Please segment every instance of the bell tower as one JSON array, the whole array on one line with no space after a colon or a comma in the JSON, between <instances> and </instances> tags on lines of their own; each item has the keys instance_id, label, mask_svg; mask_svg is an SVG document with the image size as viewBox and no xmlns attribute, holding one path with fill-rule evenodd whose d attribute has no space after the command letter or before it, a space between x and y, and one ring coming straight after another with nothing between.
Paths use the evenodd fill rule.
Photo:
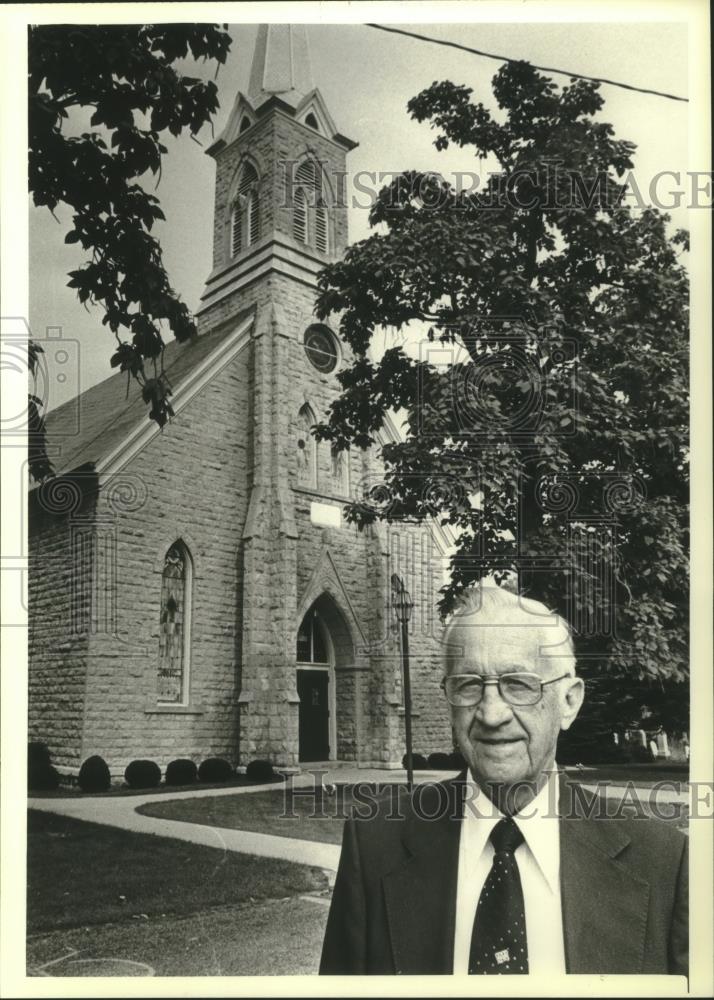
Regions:
<instances>
[{"instance_id":1,"label":"bell tower","mask_svg":"<svg viewBox=\"0 0 714 1000\"><path fill-rule=\"evenodd\" d=\"M328 262L340 258L347 244L347 219L345 195L346 153L357 145L339 133L319 90L314 86L305 25L259 25L247 94L238 93L225 130L207 151L216 161L213 264L201 301L200 317L267 274L282 274L315 288L315 275Z\"/></svg>"},{"instance_id":2,"label":"bell tower","mask_svg":"<svg viewBox=\"0 0 714 1000\"><path fill-rule=\"evenodd\" d=\"M356 144L340 133L313 78L305 25L260 25L247 93L237 95L225 129L208 151L216 163L213 267L207 279L198 318L201 334L243 323L253 313L250 340L243 352L250 410L235 417L245 421L246 449L236 460L246 462L247 511L240 550L236 555L238 587L236 658L240 763L259 757L290 765L307 759L303 734L313 725L305 716L306 677L330 671L326 699L314 707L319 726L329 717L321 744L331 757L357 759L360 685L355 674L369 669L362 623L378 620L374 541L342 522L342 508L365 469L364 454L333 454L328 443L314 441L309 428L324 417L340 389L336 376L348 352L333 331L316 320L314 311L319 270L342 256L347 244L346 155ZM314 622L320 610L331 662L303 664L298 639L304 621Z\"/></svg>"}]
</instances>

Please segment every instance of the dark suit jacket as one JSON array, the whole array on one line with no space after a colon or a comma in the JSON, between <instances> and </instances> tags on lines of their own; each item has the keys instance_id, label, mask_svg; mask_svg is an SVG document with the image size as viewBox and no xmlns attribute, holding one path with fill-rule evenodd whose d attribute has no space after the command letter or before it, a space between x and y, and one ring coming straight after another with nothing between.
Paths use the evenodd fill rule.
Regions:
<instances>
[{"instance_id":1,"label":"dark suit jacket","mask_svg":"<svg viewBox=\"0 0 714 1000\"><path fill-rule=\"evenodd\" d=\"M385 799L372 819L349 819L345 825L342 852L326 929L320 968L320 974L452 974L460 823L465 772L454 779L427 786L413 799L405 791L398 808ZM560 805L560 871L566 967L567 973L617 973L688 974L688 860L686 835L655 819L604 818L604 800L567 781L561 780Z\"/></svg>"}]
</instances>

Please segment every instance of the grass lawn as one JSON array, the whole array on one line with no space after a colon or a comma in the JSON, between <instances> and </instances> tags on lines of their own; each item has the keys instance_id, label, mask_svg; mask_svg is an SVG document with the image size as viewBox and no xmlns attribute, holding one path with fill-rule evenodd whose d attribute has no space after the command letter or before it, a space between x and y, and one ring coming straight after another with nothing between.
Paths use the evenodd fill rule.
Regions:
<instances>
[{"instance_id":1,"label":"grass lawn","mask_svg":"<svg viewBox=\"0 0 714 1000\"><path fill-rule=\"evenodd\" d=\"M137 810L140 814L167 819L176 819L211 826L246 830L299 839L337 844L341 844L343 823L354 803L350 785L335 785L333 794L324 793L321 804L313 798L312 789L299 789L296 796L286 785L279 789L242 795L159 801L145 804ZM396 785L380 786L396 788Z\"/></svg>"},{"instance_id":2,"label":"grass lawn","mask_svg":"<svg viewBox=\"0 0 714 1000\"><path fill-rule=\"evenodd\" d=\"M323 871L278 860L260 858L150 835L145 835L32 810L28 813L28 933L122 921L138 922L152 916L190 913L227 904L273 899L327 889L327 880Z\"/></svg>"}]
</instances>

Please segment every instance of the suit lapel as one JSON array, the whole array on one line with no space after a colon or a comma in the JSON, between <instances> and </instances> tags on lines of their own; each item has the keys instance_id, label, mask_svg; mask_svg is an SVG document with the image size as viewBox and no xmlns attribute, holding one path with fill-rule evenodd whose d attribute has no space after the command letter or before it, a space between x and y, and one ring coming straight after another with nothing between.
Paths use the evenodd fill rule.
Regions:
<instances>
[{"instance_id":1,"label":"suit lapel","mask_svg":"<svg viewBox=\"0 0 714 1000\"><path fill-rule=\"evenodd\" d=\"M616 858L631 842L622 822L598 814L598 799L564 781L561 785L560 874L567 973L638 973L642 970L650 884L633 875Z\"/></svg>"},{"instance_id":2,"label":"suit lapel","mask_svg":"<svg viewBox=\"0 0 714 1000\"><path fill-rule=\"evenodd\" d=\"M399 866L384 876L382 880L395 972L409 974L443 974L452 973L459 841L463 803L464 774L451 781L417 788L414 812L406 818L403 839L407 857Z\"/></svg>"}]
</instances>

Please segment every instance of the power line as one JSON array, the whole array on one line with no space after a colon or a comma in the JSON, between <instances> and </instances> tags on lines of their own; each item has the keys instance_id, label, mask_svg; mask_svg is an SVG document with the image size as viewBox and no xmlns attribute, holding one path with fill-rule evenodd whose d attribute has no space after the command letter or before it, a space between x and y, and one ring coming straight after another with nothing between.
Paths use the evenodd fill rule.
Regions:
<instances>
[{"instance_id":1,"label":"power line","mask_svg":"<svg viewBox=\"0 0 714 1000\"><path fill-rule=\"evenodd\" d=\"M439 45L454 48L487 58L503 62L515 62L520 61L513 58L484 51L454 42L431 37L405 30L367 22L366 26L387 32L398 34ZM571 78L581 79L622 88L628 90L661 97L677 101L688 103L688 98L683 97L651 89L644 88L605 78L594 77L551 67L535 66L534 68L538 70L567 76Z\"/></svg>"}]
</instances>

